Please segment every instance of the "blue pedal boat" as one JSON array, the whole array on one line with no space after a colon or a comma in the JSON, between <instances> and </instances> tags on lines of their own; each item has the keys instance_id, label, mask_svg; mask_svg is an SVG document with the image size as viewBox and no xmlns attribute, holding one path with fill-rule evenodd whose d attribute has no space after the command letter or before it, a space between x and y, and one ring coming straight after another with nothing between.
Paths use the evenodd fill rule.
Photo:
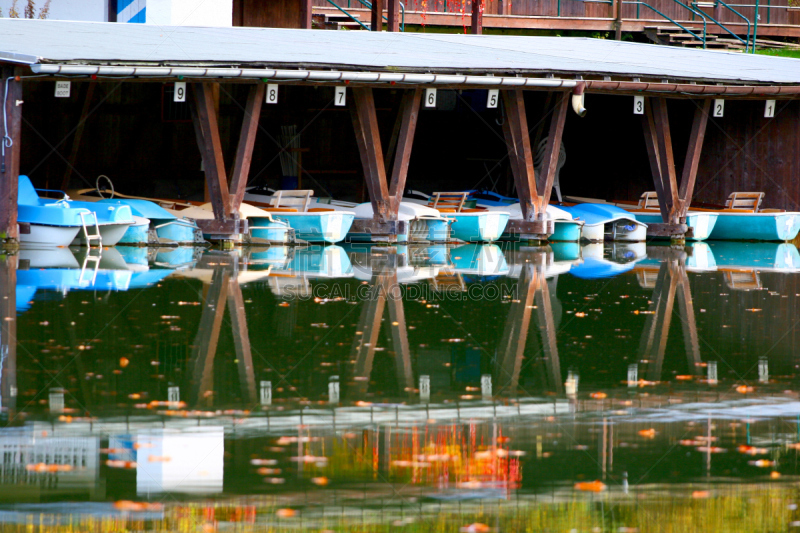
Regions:
<instances>
[{"instance_id":1,"label":"blue pedal boat","mask_svg":"<svg viewBox=\"0 0 800 533\"><path fill-rule=\"evenodd\" d=\"M621 208L608 204L583 203L570 206L562 205L558 207L571 214L576 219L583 220L584 224L581 233L581 239L592 242L601 242L605 240L629 242L640 242L646 240L646 225L638 221L635 215Z\"/></svg>"},{"instance_id":2,"label":"blue pedal boat","mask_svg":"<svg viewBox=\"0 0 800 533\"><path fill-rule=\"evenodd\" d=\"M406 222L406 232L397 235L397 243L432 243L437 242L444 243L449 239L451 218L443 216L436 210L412 201L403 200L400 204L398 210L398 220ZM370 220L374 218L374 212L371 203L366 202L352 208L356 219L365 220ZM368 233L357 233L352 231L347 234L346 241L357 243L368 243L372 241L372 235Z\"/></svg>"},{"instance_id":3,"label":"blue pedal boat","mask_svg":"<svg viewBox=\"0 0 800 533\"><path fill-rule=\"evenodd\" d=\"M81 230L88 226L96 228L96 219L94 214L88 209L73 207L71 203L64 199L56 201L40 198L27 176L20 175L18 183L18 223L26 227L20 231L20 242L23 246L44 247L51 247L68 246L75 238Z\"/></svg>"},{"instance_id":4,"label":"blue pedal boat","mask_svg":"<svg viewBox=\"0 0 800 533\"><path fill-rule=\"evenodd\" d=\"M71 244L80 245L88 245L94 233L93 229L99 230L101 244L105 246L114 246L120 241L130 227L134 225L135 221L130 207L126 205L101 205L96 202L76 201L67 199L72 207L90 211L96 216L97 228L89 227L79 233ZM41 199L46 203L55 203L61 200Z\"/></svg>"},{"instance_id":5,"label":"blue pedal boat","mask_svg":"<svg viewBox=\"0 0 800 533\"><path fill-rule=\"evenodd\" d=\"M504 232L510 216L510 212L497 209L489 210L485 208L474 208L465 206L469 192L434 192L429 199L427 206L438 211L443 216L452 219L450 238L469 243L485 243L497 241Z\"/></svg>"},{"instance_id":6,"label":"blue pedal boat","mask_svg":"<svg viewBox=\"0 0 800 533\"><path fill-rule=\"evenodd\" d=\"M151 201L140 199L118 199L100 199L97 203L129 206L135 216L140 217L149 221L147 234L145 233L141 221L137 224L130 227L120 241L121 244L134 244L138 245L153 244L164 244L173 245L194 243L197 225L190 220L178 217ZM150 236L151 230L155 233L155 237ZM141 239L146 236L146 240Z\"/></svg>"},{"instance_id":7,"label":"blue pedal boat","mask_svg":"<svg viewBox=\"0 0 800 533\"><path fill-rule=\"evenodd\" d=\"M686 240L697 241L702 241L708 239L715 226L718 219L718 214L714 212L691 210L686 217L686 223L689 229L685 237ZM619 205L636 216L636 220L648 225L663 223L663 218L660 211L657 194L654 190L643 193L637 207L627 207L624 205ZM669 236L655 236L656 239L669 239Z\"/></svg>"},{"instance_id":8,"label":"blue pedal boat","mask_svg":"<svg viewBox=\"0 0 800 533\"><path fill-rule=\"evenodd\" d=\"M272 197L267 197L269 204L256 206L269 212L274 220L287 223L294 231L295 239L299 241L337 243L342 241L348 233L356 215L354 211L333 207L311 207L312 202L313 190L276 190Z\"/></svg>"},{"instance_id":9,"label":"blue pedal boat","mask_svg":"<svg viewBox=\"0 0 800 533\"><path fill-rule=\"evenodd\" d=\"M723 210L715 211L718 215L717 222L709 238L715 240L733 240L772 241L784 242L791 241L795 238L800 230L800 212L790 212L774 209L760 209L764 196L764 192L735 192L730 194Z\"/></svg>"}]
</instances>

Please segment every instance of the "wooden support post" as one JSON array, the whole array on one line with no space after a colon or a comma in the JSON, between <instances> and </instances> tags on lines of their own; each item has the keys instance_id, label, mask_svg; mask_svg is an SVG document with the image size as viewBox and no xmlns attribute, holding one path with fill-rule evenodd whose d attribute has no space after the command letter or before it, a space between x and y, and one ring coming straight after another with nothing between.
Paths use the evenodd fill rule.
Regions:
<instances>
[{"instance_id":1,"label":"wooden support post","mask_svg":"<svg viewBox=\"0 0 800 533\"><path fill-rule=\"evenodd\" d=\"M711 103L711 99L704 99L701 105L696 108L692 125L688 147L683 169L679 193L680 205L679 217L685 217L691 204L701 152L705 134Z\"/></svg>"},{"instance_id":2,"label":"wooden support post","mask_svg":"<svg viewBox=\"0 0 800 533\"><path fill-rule=\"evenodd\" d=\"M214 269L210 286L204 287L203 309L197 334L192 346L192 394L190 400L195 405L199 404L209 390L213 393L213 372L214 362L220 331L225 309L230 276L229 270L223 267Z\"/></svg>"},{"instance_id":3,"label":"wooden support post","mask_svg":"<svg viewBox=\"0 0 800 533\"><path fill-rule=\"evenodd\" d=\"M67 165L61 186L62 191L69 189L69 183L77 157L79 150L86 121L89 113L96 84L95 82L90 82L85 85L84 101L82 110L79 121L74 133L72 146L68 160Z\"/></svg>"},{"instance_id":4,"label":"wooden support post","mask_svg":"<svg viewBox=\"0 0 800 533\"><path fill-rule=\"evenodd\" d=\"M555 96L556 101L552 115L544 156L537 182L539 197L539 203L537 207L539 218L544 218L550 199L557 168L567 110L570 104L570 93L564 92Z\"/></svg>"},{"instance_id":5,"label":"wooden support post","mask_svg":"<svg viewBox=\"0 0 800 533\"><path fill-rule=\"evenodd\" d=\"M671 274L669 260L661 263L653 294L648 315L639 348L640 360L648 362L648 379L652 381L659 381L663 364L663 360L672 317L676 284L674 278Z\"/></svg>"},{"instance_id":6,"label":"wooden support post","mask_svg":"<svg viewBox=\"0 0 800 533\"><path fill-rule=\"evenodd\" d=\"M371 26L370 27L372 31L382 31L383 23L383 15L384 7L386 0L372 0Z\"/></svg>"},{"instance_id":7,"label":"wooden support post","mask_svg":"<svg viewBox=\"0 0 800 533\"><path fill-rule=\"evenodd\" d=\"M661 182L664 190L663 199L666 203L670 219L664 222L678 223L677 208L679 202L677 180L675 169L673 151L667 109L667 102L665 98L651 98L653 111L653 117L656 130L657 143L661 170ZM660 196L659 202L663 201Z\"/></svg>"},{"instance_id":8,"label":"wooden support post","mask_svg":"<svg viewBox=\"0 0 800 533\"><path fill-rule=\"evenodd\" d=\"M388 4L387 5L387 30L390 32L398 32L401 30L400 25L401 21L400 4L400 0L387 0Z\"/></svg>"},{"instance_id":9,"label":"wooden support post","mask_svg":"<svg viewBox=\"0 0 800 533\"><path fill-rule=\"evenodd\" d=\"M661 199L664 198L664 189L662 181L661 165L658 146L657 135L650 98L645 98L645 112L642 116L642 121L643 129L648 156L655 189L659 200L660 211L664 222L668 223L670 218L667 203Z\"/></svg>"},{"instance_id":10,"label":"wooden support post","mask_svg":"<svg viewBox=\"0 0 800 533\"><path fill-rule=\"evenodd\" d=\"M538 321L538 326L542 343L542 349L545 359L545 365L548 371L548 374L556 393L561 393L563 386L560 367L560 361L557 344L556 334L556 330L549 290L546 279L543 272L540 272L540 287L536 294L534 301L537 309Z\"/></svg>"},{"instance_id":11,"label":"wooden support post","mask_svg":"<svg viewBox=\"0 0 800 533\"><path fill-rule=\"evenodd\" d=\"M503 102L506 117L503 124L504 132L507 142L511 164L521 208L523 220L532 221L536 215L536 210L539 203L533 166L533 155L531 149L523 93L521 89L503 91Z\"/></svg>"},{"instance_id":12,"label":"wooden support post","mask_svg":"<svg viewBox=\"0 0 800 533\"><path fill-rule=\"evenodd\" d=\"M404 92L398 116L400 123L400 127L389 192L391 202L390 207L394 215L393 220L396 220L400 202L403 198L409 163L419 112L422 95L422 89L409 89Z\"/></svg>"},{"instance_id":13,"label":"wooden support post","mask_svg":"<svg viewBox=\"0 0 800 533\"><path fill-rule=\"evenodd\" d=\"M353 391L353 396L363 396L367 391L373 363L375 350L379 334L386 299L381 290L382 280L380 276L374 273L372 279L372 286L370 292L370 298L364 303L357 330L362 333L354 337L351 359L355 361L352 384L349 388Z\"/></svg>"},{"instance_id":14,"label":"wooden support post","mask_svg":"<svg viewBox=\"0 0 800 533\"><path fill-rule=\"evenodd\" d=\"M0 372L0 391L2 403L1 407L6 410L8 421L14 421L16 414L17 384L16 373L17 333L16 284L17 257L12 255L0 255L0 361L2 365Z\"/></svg>"},{"instance_id":15,"label":"wooden support post","mask_svg":"<svg viewBox=\"0 0 800 533\"><path fill-rule=\"evenodd\" d=\"M200 147L203 158L206 180L216 221L234 218L229 195L218 124L213 94L213 88L211 83L193 83L193 90L195 107L193 118L196 122L196 130L198 141L202 142Z\"/></svg>"},{"instance_id":16,"label":"wooden support post","mask_svg":"<svg viewBox=\"0 0 800 533\"><path fill-rule=\"evenodd\" d=\"M262 105L265 99L265 85L260 83L252 86L251 85L245 110L230 186L230 213L238 213L244 196L249 174Z\"/></svg>"},{"instance_id":17,"label":"wooden support post","mask_svg":"<svg viewBox=\"0 0 800 533\"><path fill-rule=\"evenodd\" d=\"M231 277L228 289L227 304L231 319L232 332L236 357L238 361L239 376L244 401L251 403L256 403L256 386L249 334L242 291L237 277Z\"/></svg>"},{"instance_id":18,"label":"wooden support post","mask_svg":"<svg viewBox=\"0 0 800 533\"><path fill-rule=\"evenodd\" d=\"M397 270L393 269L391 275L387 276L385 290L388 297L389 323L388 330L394 352L396 372L396 380L402 387L402 392L409 393L414 391L414 375L412 366L402 297L399 293L399 286L397 282Z\"/></svg>"},{"instance_id":19,"label":"wooden support post","mask_svg":"<svg viewBox=\"0 0 800 533\"><path fill-rule=\"evenodd\" d=\"M691 291L691 288L686 270L685 263L681 261L677 270L676 274L679 278L678 302L684 340L684 345L687 357L689 369L689 373L694 375L700 373L700 363L702 362L699 347L699 341Z\"/></svg>"},{"instance_id":20,"label":"wooden support post","mask_svg":"<svg viewBox=\"0 0 800 533\"><path fill-rule=\"evenodd\" d=\"M365 178L371 201L375 218L380 222L384 222L397 219L397 211L393 209L386 180L385 164L383 157L372 88L355 87L352 89L355 106L350 106L352 120L361 157Z\"/></svg>"},{"instance_id":21,"label":"wooden support post","mask_svg":"<svg viewBox=\"0 0 800 533\"><path fill-rule=\"evenodd\" d=\"M5 96L5 88L8 87L8 93L5 105L5 113L8 130L8 139L3 139L6 130L0 122L0 142L5 142L5 155L0 157L0 241L7 240L8 244L16 244L19 238L17 220L18 183L20 162L22 111L22 82L14 80L14 76L21 74L21 68L3 67L0 70L0 97Z\"/></svg>"},{"instance_id":22,"label":"wooden support post","mask_svg":"<svg viewBox=\"0 0 800 533\"><path fill-rule=\"evenodd\" d=\"M479 35L482 34L483 24L483 18L484 4L485 0L472 0L471 32L471 34Z\"/></svg>"},{"instance_id":23,"label":"wooden support post","mask_svg":"<svg viewBox=\"0 0 800 533\"><path fill-rule=\"evenodd\" d=\"M312 29L313 0L301 0L300 19L300 29Z\"/></svg>"}]
</instances>

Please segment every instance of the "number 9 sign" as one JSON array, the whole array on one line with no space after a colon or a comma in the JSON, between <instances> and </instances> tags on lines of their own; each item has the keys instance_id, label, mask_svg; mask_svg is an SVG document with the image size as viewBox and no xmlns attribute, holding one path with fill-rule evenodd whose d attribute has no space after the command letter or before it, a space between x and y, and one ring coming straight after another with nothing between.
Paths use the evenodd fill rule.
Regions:
<instances>
[{"instance_id":1,"label":"number 9 sign","mask_svg":"<svg viewBox=\"0 0 800 533\"><path fill-rule=\"evenodd\" d=\"M176 102L185 102L186 98L186 82L175 82L174 86L174 90L173 101Z\"/></svg>"},{"instance_id":2,"label":"number 9 sign","mask_svg":"<svg viewBox=\"0 0 800 533\"><path fill-rule=\"evenodd\" d=\"M279 84L268 84L266 94L266 104L278 104L278 90Z\"/></svg>"}]
</instances>

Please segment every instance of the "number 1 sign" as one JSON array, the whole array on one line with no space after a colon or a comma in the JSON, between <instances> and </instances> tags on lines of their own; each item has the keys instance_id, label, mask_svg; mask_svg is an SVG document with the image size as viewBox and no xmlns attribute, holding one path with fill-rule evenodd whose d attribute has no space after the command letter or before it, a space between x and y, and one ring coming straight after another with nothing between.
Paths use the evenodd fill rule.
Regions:
<instances>
[{"instance_id":1,"label":"number 1 sign","mask_svg":"<svg viewBox=\"0 0 800 533\"><path fill-rule=\"evenodd\" d=\"M766 100L765 107L764 117L767 118L773 118L775 113L775 110L776 100Z\"/></svg>"}]
</instances>

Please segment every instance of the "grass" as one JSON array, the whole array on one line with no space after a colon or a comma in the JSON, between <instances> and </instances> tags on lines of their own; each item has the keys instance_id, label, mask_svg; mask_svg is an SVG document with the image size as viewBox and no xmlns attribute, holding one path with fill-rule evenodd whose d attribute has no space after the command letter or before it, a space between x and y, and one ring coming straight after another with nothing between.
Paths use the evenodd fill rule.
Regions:
<instances>
[{"instance_id":1,"label":"grass","mask_svg":"<svg viewBox=\"0 0 800 533\"><path fill-rule=\"evenodd\" d=\"M796 58L800 59L800 50L784 49L764 49L760 50L756 50L756 54L766 55L779 57L783 57Z\"/></svg>"}]
</instances>

